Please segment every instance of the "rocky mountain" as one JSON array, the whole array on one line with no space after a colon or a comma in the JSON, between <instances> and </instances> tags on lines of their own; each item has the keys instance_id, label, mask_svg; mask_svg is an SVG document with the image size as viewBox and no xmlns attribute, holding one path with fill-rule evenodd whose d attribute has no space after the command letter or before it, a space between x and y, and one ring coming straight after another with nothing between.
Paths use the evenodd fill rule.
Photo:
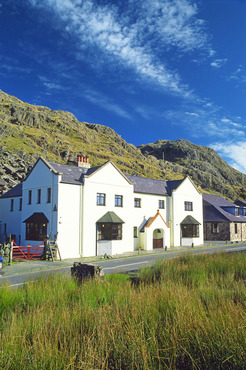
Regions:
<instances>
[{"instance_id":1,"label":"rocky mountain","mask_svg":"<svg viewBox=\"0 0 246 370\"><path fill-rule=\"evenodd\" d=\"M246 198L246 189L244 185L246 185L246 176L230 166L218 155L214 149L194 144L186 140L169 141L167 140L158 140L157 142L140 146L138 147L145 156L153 156L160 161L171 164L175 164L172 170L187 174L193 179L193 181L205 191L220 194L231 199L238 197Z\"/></svg>"},{"instance_id":2,"label":"rocky mountain","mask_svg":"<svg viewBox=\"0 0 246 370\"><path fill-rule=\"evenodd\" d=\"M229 198L234 199L238 197L245 198L244 184L246 179L244 175L228 166L212 149L198 146L184 140L173 142L165 140L160 140L156 143L146 145L142 145L138 148L122 139L115 131L106 126L78 121L72 113L61 111L54 111L46 107L31 105L5 93L0 90L0 194L6 191L19 182L27 173L36 160L40 156L57 162L75 164L78 154L89 155L91 166L99 165L110 159L125 173L142 176L168 180L182 178L186 175L190 175L194 182L201 190L219 193ZM165 161L163 161L163 152Z\"/></svg>"}]
</instances>

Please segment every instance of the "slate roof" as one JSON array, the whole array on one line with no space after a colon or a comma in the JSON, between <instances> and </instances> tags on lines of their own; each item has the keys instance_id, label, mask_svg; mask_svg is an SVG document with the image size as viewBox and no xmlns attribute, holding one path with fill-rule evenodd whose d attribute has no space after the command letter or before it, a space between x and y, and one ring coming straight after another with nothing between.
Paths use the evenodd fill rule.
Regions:
<instances>
[{"instance_id":1,"label":"slate roof","mask_svg":"<svg viewBox=\"0 0 246 370\"><path fill-rule=\"evenodd\" d=\"M181 184L183 180L166 181L140 177L130 175L126 175L122 174L128 181L134 185L134 192L139 193L151 194L167 196L172 194L172 191L176 189ZM62 175L62 183L66 183L80 185L84 183L84 177L90 176L99 169L105 165L98 166L91 168L84 168L76 166L69 165L52 162L47 161L42 159L49 167L53 171ZM6 198L20 196L22 195L22 184L18 184L17 186L13 188L8 192L4 194L1 198Z\"/></svg>"},{"instance_id":2,"label":"slate roof","mask_svg":"<svg viewBox=\"0 0 246 370\"><path fill-rule=\"evenodd\" d=\"M168 192L167 185L166 181L159 180L147 178L139 177L131 175L126 175L126 176L134 185L134 192L161 195L168 195Z\"/></svg>"},{"instance_id":3,"label":"slate roof","mask_svg":"<svg viewBox=\"0 0 246 370\"><path fill-rule=\"evenodd\" d=\"M225 210L223 207L236 207L236 206L233 202L229 201L222 197L215 195L207 194L203 194L204 208L204 221L207 222L218 222L222 221L239 222L246 222L246 217L241 215L237 216L234 215Z\"/></svg>"},{"instance_id":4,"label":"slate roof","mask_svg":"<svg viewBox=\"0 0 246 370\"><path fill-rule=\"evenodd\" d=\"M131 175L126 175L126 176L134 185L134 192L138 193L142 193L160 195L165 195L163 196L171 195L172 191L176 189L181 184L183 180L166 181L148 178L139 177Z\"/></svg>"},{"instance_id":5,"label":"slate roof","mask_svg":"<svg viewBox=\"0 0 246 370\"><path fill-rule=\"evenodd\" d=\"M82 168L80 167L63 164L59 164L54 162L49 162L52 167L57 171L61 173L62 173L62 182L66 183L77 184L81 185L82 182L83 184L83 176L88 173L89 169L90 171L92 169Z\"/></svg>"},{"instance_id":6,"label":"slate roof","mask_svg":"<svg viewBox=\"0 0 246 370\"><path fill-rule=\"evenodd\" d=\"M2 195L1 198L10 198L22 196L22 183L20 183L18 184Z\"/></svg>"}]
</instances>

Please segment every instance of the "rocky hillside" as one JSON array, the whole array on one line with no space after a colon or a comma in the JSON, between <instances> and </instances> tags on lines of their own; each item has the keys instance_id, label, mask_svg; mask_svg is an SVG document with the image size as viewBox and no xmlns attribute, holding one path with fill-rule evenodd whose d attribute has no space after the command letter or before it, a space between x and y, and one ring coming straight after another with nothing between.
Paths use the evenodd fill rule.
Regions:
<instances>
[{"instance_id":1,"label":"rocky hillside","mask_svg":"<svg viewBox=\"0 0 246 370\"><path fill-rule=\"evenodd\" d=\"M205 191L217 192L232 199L239 197L246 198L243 186L245 179L244 175L228 166L214 151L208 148L198 146L183 140L172 142L164 140L153 144L143 145L138 148L122 139L115 131L108 127L102 125L79 122L72 113L61 111L54 111L46 107L31 105L23 102L16 98L5 93L0 90L0 194L8 190L22 179L39 156L61 163L75 163L78 154L89 155L92 166L101 164L110 159L125 173L168 180L182 178L188 174L192 177L197 186ZM163 148L165 156L165 164L163 160Z\"/></svg>"},{"instance_id":2,"label":"rocky hillside","mask_svg":"<svg viewBox=\"0 0 246 370\"><path fill-rule=\"evenodd\" d=\"M203 146L196 145L186 140L169 141L167 140L159 140L155 143L143 145L138 147L145 156L153 156L160 161L171 164L175 164L173 170L176 172L188 174L196 184L200 186L204 191L208 191L219 194L229 198L234 199L238 196L246 199L246 176L228 165L213 149Z\"/></svg>"}]
</instances>

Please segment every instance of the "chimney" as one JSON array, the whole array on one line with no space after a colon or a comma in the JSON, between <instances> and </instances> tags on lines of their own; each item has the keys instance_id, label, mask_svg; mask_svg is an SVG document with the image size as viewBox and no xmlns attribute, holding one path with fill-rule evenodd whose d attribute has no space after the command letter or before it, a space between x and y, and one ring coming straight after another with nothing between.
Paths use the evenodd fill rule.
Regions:
<instances>
[{"instance_id":1,"label":"chimney","mask_svg":"<svg viewBox=\"0 0 246 370\"><path fill-rule=\"evenodd\" d=\"M85 168L89 168L91 167L89 161L89 157L87 154L86 156L82 155L78 155L77 160L78 167Z\"/></svg>"}]
</instances>

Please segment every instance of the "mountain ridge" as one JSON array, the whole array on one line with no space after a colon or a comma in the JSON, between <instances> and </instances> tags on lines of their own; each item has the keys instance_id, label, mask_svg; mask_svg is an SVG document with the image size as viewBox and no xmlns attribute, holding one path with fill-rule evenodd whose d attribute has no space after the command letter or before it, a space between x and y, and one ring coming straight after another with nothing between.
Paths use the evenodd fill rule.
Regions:
<instances>
[{"instance_id":1,"label":"mountain ridge","mask_svg":"<svg viewBox=\"0 0 246 370\"><path fill-rule=\"evenodd\" d=\"M230 199L246 198L244 187L246 176L228 165L213 149L197 145L183 139L174 141L160 140L154 143L144 144L137 147L128 143L110 127L95 123L79 122L72 113L60 110L54 111L47 107L25 103L13 96L7 94L0 90L0 193L5 192L20 181L26 175L40 155L49 160L62 163L75 163L78 154L89 155L91 166L100 165L110 158L123 172L128 174L165 180L178 180L187 175L191 177L196 185L201 191L219 194Z\"/></svg>"}]
</instances>

